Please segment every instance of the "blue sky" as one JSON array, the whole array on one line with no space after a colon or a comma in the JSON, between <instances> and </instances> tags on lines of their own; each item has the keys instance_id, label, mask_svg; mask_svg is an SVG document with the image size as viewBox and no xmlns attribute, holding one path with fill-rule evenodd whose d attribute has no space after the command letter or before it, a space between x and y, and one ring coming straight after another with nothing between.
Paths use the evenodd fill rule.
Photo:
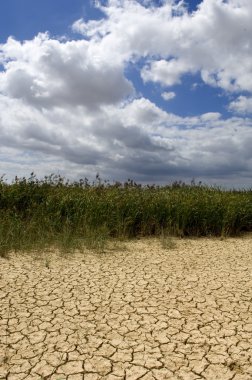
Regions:
<instances>
[{"instance_id":1,"label":"blue sky","mask_svg":"<svg viewBox=\"0 0 252 380\"><path fill-rule=\"evenodd\" d=\"M11 35L12 35L19 39L31 39L40 32L48 31L53 35L59 36L67 34L74 38L77 37L72 35L71 28L72 23L81 17L88 19L99 18L103 15L96 7L91 4L94 2L87 0L43 0L45 1L37 0L38 1L30 0L9 0L7 1L3 0L0 4L0 24L1 26L0 41L3 42Z\"/></svg>"},{"instance_id":2,"label":"blue sky","mask_svg":"<svg viewBox=\"0 0 252 380\"><path fill-rule=\"evenodd\" d=\"M123 180L129 178L146 183L165 183L175 180L191 181L192 177L207 183L233 187L250 187L252 183L252 156L250 147L252 142L252 74L252 30L251 25L252 5L250 0L204 0L200 1L154 0L105 0L101 1L67 0L42 1L26 0L3 0L0 5L0 174L6 173L9 178L19 175L27 175L34 170L40 177L55 171L73 179L85 176L92 178L98 171L102 177L112 180Z\"/></svg>"}]
</instances>

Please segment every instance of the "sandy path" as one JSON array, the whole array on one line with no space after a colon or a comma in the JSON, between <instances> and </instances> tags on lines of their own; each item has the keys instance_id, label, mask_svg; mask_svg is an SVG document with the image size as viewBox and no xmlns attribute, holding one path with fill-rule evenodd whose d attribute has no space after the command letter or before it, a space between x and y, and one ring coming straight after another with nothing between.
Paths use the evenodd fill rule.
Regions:
<instances>
[{"instance_id":1,"label":"sandy path","mask_svg":"<svg viewBox=\"0 0 252 380\"><path fill-rule=\"evenodd\" d=\"M129 243L128 250L112 251L102 255L86 253L63 258L56 255L38 260L28 255L12 256L10 260L0 259L0 379L16 380L23 379L82 380L110 379L145 380L157 379L188 380L204 379L211 380L252 380L252 235L242 239L230 239L222 241L218 239L178 240L176 249L168 251L162 250L159 242L153 239Z\"/></svg>"}]
</instances>

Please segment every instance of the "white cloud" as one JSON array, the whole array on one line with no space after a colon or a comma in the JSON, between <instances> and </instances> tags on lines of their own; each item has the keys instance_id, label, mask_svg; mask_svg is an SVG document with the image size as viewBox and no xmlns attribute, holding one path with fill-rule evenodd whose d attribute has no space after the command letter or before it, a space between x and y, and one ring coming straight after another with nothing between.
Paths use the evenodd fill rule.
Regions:
<instances>
[{"instance_id":1,"label":"white cloud","mask_svg":"<svg viewBox=\"0 0 252 380\"><path fill-rule=\"evenodd\" d=\"M207 122L216 121L220 119L221 118L221 114L217 112L209 112L207 113L206 113L202 115L200 116L202 117L200 117L203 122Z\"/></svg>"},{"instance_id":2,"label":"white cloud","mask_svg":"<svg viewBox=\"0 0 252 380\"><path fill-rule=\"evenodd\" d=\"M176 97L176 93L174 92L164 92L161 94L163 99L167 101L168 101Z\"/></svg>"},{"instance_id":3,"label":"white cloud","mask_svg":"<svg viewBox=\"0 0 252 380\"><path fill-rule=\"evenodd\" d=\"M240 96L238 98L230 103L229 108L232 111L234 111L241 114L252 114L252 97Z\"/></svg>"},{"instance_id":4,"label":"white cloud","mask_svg":"<svg viewBox=\"0 0 252 380\"><path fill-rule=\"evenodd\" d=\"M188 64L184 61L176 59L172 59L168 61L161 59L163 60L155 61L151 62L150 65L146 65L141 72L141 76L145 83L146 82L151 81L155 82L159 82L163 86L172 86L176 84L181 83L181 76L188 72L193 72L193 68Z\"/></svg>"},{"instance_id":5,"label":"white cloud","mask_svg":"<svg viewBox=\"0 0 252 380\"><path fill-rule=\"evenodd\" d=\"M22 43L11 38L4 44L0 46L1 51L0 62L4 65L5 71L0 74L0 92L5 95L14 98L21 99L34 106L47 108L55 106L80 106L95 107L105 104L114 104L133 93L133 85L124 77L123 70L123 66L106 60L94 54L93 45L85 40L61 42L50 38L48 34L40 34L31 41L26 41Z\"/></svg>"}]
</instances>

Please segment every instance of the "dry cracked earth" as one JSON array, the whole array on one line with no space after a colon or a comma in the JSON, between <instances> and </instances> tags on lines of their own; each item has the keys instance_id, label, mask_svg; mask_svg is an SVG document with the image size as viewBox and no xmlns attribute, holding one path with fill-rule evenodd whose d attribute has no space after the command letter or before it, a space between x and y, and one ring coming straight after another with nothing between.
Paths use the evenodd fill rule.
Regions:
<instances>
[{"instance_id":1,"label":"dry cracked earth","mask_svg":"<svg viewBox=\"0 0 252 380\"><path fill-rule=\"evenodd\" d=\"M178 240L174 249L165 251L158 240L152 239L127 243L127 249L119 249L100 254L88 252L74 254L63 257L57 253L43 254L39 258L31 254L12 254L8 260L0 258L0 379L15 380L27 379L76 380L120 379L135 380L169 379L176 380L252 380L252 234L238 239L198 239Z\"/></svg>"}]
</instances>

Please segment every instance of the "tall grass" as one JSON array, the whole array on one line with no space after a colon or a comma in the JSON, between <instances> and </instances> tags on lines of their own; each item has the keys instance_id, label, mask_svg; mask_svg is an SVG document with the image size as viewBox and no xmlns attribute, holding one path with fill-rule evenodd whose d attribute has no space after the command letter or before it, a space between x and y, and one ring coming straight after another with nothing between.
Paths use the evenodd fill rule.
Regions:
<instances>
[{"instance_id":1,"label":"tall grass","mask_svg":"<svg viewBox=\"0 0 252 380\"><path fill-rule=\"evenodd\" d=\"M0 183L0 254L4 255L10 251L44 248L54 245L62 248L99 245L104 246L106 239L111 237L120 238L129 238L139 236L159 235L165 230L169 235L180 236L229 236L252 230L252 190L233 190L225 191L219 188L206 186L193 183L189 185L180 182L165 186L142 186L129 180L125 183L116 183L102 182L98 176L94 183L89 183L87 179L71 183L60 176L52 175L39 181L33 173L29 178L16 178L11 185L7 183L1 178Z\"/></svg>"}]
</instances>

